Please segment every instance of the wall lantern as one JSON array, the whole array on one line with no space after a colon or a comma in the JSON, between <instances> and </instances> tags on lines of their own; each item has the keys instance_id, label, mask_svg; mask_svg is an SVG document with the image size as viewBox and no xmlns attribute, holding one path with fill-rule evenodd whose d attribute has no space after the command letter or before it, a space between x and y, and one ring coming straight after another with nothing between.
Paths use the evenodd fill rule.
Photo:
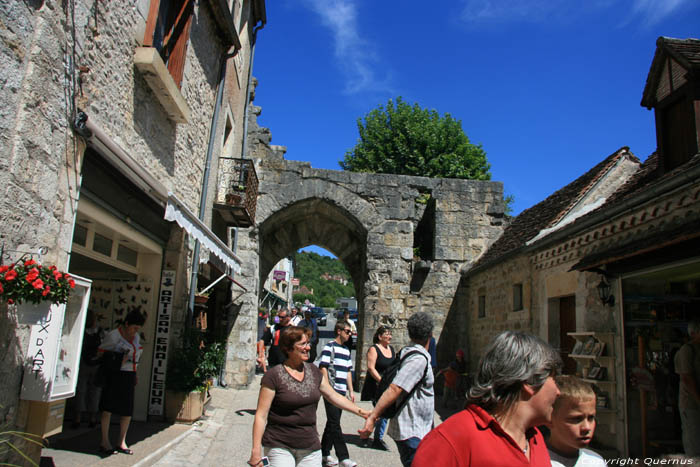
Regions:
<instances>
[{"instance_id":1,"label":"wall lantern","mask_svg":"<svg viewBox=\"0 0 700 467\"><path fill-rule=\"evenodd\" d=\"M602 303L605 305L614 306L615 299L611 292L612 292L612 288L610 284L606 280L605 276L603 276L600 282L597 286L597 290Z\"/></svg>"}]
</instances>

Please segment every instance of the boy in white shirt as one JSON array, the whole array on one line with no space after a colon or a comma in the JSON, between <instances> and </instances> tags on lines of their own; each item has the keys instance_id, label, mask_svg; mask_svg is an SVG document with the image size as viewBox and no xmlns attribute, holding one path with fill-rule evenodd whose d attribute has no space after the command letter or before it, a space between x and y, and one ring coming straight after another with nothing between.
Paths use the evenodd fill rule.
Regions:
<instances>
[{"instance_id":1,"label":"boy in white shirt","mask_svg":"<svg viewBox=\"0 0 700 467\"><path fill-rule=\"evenodd\" d=\"M551 431L547 444L552 464L552 467L605 467L606 463L600 455L587 448L593 437L596 425L596 395L591 385L574 376L564 375L556 377L555 381L559 387L560 395L555 402L552 416Z\"/></svg>"}]
</instances>

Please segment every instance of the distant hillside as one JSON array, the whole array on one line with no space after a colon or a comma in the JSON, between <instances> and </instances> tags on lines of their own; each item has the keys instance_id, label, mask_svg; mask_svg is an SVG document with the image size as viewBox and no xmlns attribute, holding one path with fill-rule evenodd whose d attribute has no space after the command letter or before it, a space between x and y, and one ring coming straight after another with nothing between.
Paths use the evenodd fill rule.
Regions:
<instances>
[{"instance_id":1,"label":"distant hillside","mask_svg":"<svg viewBox=\"0 0 700 467\"><path fill-rule=\"evenodd\" d=\"M294 274L300 281L300 285L304 285L309 289L313 289L315 295L309 296L294 294L294 301L302 301L307 298L318 306L331 308L336 306L335 298L355 296L355 290L349 273L340 260L312 252L297 252L294 256ZM325 273L332 276L340 275L349 281L345 286L340 282L332 280L325 280L320 277Z\"/></svg>"}]
</instances>

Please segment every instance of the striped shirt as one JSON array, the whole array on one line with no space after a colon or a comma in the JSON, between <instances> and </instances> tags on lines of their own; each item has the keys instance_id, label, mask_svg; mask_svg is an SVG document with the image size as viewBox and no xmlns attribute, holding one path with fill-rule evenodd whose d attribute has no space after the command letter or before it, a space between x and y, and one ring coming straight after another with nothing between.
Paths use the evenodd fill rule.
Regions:
<instances>
[{"instance_id":1,"label":"striped shirt","mask_svg":"<svg viewBox=\"0 0 700 467\"><path fill-rule=\"evenodd\" d=\"M345 395L347 391L347 379L352 370L352 366L350 354L350 350L346 347L337 343L336 341L332 340L323 347L319 366L321 368L327 368L329 375L329 381L334 389L340 394Z\"/></svg>"}]
</instances>

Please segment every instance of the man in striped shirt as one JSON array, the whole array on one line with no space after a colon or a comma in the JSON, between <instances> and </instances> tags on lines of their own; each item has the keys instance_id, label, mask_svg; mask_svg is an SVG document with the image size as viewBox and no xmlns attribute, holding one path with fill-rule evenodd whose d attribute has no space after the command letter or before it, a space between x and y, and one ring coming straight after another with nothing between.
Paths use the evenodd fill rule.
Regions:
<instances>
[{"instance_id":1,"label":"man in striped shirt","mask_svg":"<svg viewBox=\"0 0 700 467\"><path fill-rule=\"evenodd\" d=\"M347 322L340 321L335 324L334 332L336 337L325 345L322 352L319 366L323 374L328 378L329 382L337 393L348 396L354 403L355 399L352 382L352 366L350 354L350 350L344 345L351 336L351 328ZM356 463L349 459L349 453L343 437L340 421L342 410L331 404L324 398L327 420L321 441L322 447L323 467L337 465L340 459L340 467L356 467ZM333 458L330 453L334 446L338 459Z\"/></svg>"}]
</instances>

